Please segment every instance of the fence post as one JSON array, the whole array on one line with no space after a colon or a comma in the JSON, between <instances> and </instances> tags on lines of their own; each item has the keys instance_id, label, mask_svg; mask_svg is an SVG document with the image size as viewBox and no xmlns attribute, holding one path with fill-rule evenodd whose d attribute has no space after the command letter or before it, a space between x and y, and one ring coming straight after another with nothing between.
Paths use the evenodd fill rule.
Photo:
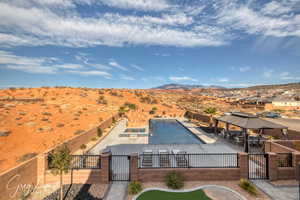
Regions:
<instances>
[{"instance_id":1,"label":"fence post","mask_svg":"<svg viewBox=\"0 0 300 200\"><path fill-rule=\"evenodd\" d=\"M101 182L105 183L109 183L110 179L109 181L110 165L110 161L111 153L107 152L108 153L102 153L101 156Z\"/></svg>"},{"instance_id":2,"label":"fence post","mask_svg":"<svg viewBox=\"0 0 300 200\"><path fill-rule=\"evenodd\" d=\"M139 177L138 161L139 157L138 158L138 153L132 153L130 156L130 181L138 181Z\"/></svg>"},{"instance_id":3,"label":"fence post","mask_svg":"<svg viewBox=\"0 0 300 200\"><path fill-rule=\"evenodd\" d=\"M292 152L293 168L294 166L295 172L295 179L299 179L299 172L298 165L300 161L300 152Z\"/></svg>"},{"instance_id":4,"label":"fence post","mask_svg":"<svg viewBox=\"0 0 300 200\"><path fill-rule=\"evenodd\" d=\"M238 162L240 170L240 178L248 179L248 154L243 152L239 152L238 157Z\"/></svg>"},{"instance_id":5,"label":"fence post","mask_svg":"<svg viewBox=\"0 0 300 200\"><path fill-rule=\"evenodd\" d=\"M270 181L274 181L278 179L278 155L276 153L270 152L268 154L268 170L267 168L268 172L269 178Z\"/></svg>"}]
</instances>

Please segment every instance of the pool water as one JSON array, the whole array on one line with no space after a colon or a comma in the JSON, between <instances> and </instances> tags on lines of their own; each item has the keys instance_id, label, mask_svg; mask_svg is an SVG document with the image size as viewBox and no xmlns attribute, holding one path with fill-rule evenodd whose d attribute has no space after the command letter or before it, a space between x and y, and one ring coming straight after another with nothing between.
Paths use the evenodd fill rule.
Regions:
<instances>
[{"instance_id":1,"label":"pool water","mask_svg":"<svg viewBox=\"0 0 300 200\"><path fill-rule=\"evenodd\" d=\"M149 133L150 131L149 140L149 144L203 144L203 142L194 135L187 129L174 119L151 119L149 123Z\"/></svg>"}]
</instances>

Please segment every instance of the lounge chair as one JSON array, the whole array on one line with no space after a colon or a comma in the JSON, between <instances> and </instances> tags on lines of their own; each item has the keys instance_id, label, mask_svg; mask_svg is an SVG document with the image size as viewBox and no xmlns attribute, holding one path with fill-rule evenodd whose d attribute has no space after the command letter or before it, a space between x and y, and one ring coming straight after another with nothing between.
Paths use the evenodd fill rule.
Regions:
<instances>
[{"instance_id":1,"label":"lounge chair","mask_svg":"<svg viewBox=\"0 0 300 200\"><path fill-rule=\"evenodd\" d=\"M142 168L151 168L153 165L153 151L151 150L144 150L142 156Z\"/></svg>"},{"instance_id":2,"label":"lounge chair","mask_svg":"<svg viewBox=\"0 0 300 200\"><path fill-rule=\"evenodd\" d=\"M165 168L171 167L170 166L169 152L166 150L159 150L159 163L160 167Z\"/></svg>"},{"instance_id":3,"label":"lounge chair","mask_svg":"<svg viewBox=\"0 0 300 200\"><path fill-rule=\"evenodd\" d=\"M182 168L187 168L188 166L187 156L185 151L179 150L172 150L173 154L174 154L177 165L177 167Z\"/></svg>"}]
</instances>

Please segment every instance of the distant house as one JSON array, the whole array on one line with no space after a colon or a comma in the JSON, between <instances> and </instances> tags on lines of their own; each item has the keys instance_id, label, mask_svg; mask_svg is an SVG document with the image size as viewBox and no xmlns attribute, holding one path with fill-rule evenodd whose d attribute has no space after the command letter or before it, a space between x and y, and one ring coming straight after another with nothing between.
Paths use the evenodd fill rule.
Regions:
<instances>
[{"instance_id":1,"label":"distant house","mask_svg":"<svg viewBox=\"0 0 300 200\"><path fill-rule=\"evenodd\" d=\"M292 110L296 109L300 109L300 101L295 100L291 98L292 99L280 99L276 98L278 99L274 99L271 104L266 105L266 109L270 110L275 109Z\"/></svg>"},{"instance_id":2,"label":"distant house","mask_svg":"<svg viewBox=\"0 0 300 200\"><path fill-rule=\"evenodd\" d=\"M292 100L278 99L276 99L272 101L272 105L278 107L300 107L300 101Z\"/></svg>"}]
</instances>

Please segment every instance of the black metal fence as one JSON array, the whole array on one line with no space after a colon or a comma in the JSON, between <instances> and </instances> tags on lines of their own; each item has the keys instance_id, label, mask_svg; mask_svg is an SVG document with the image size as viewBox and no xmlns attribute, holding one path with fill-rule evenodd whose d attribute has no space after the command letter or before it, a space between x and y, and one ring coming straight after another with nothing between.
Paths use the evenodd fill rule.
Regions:
<instances>
[{"instance_id":1,"label":"black metal fence","mask_svg":"<svg viewBox=\"0 0 300 200\"><path fill-rule=\"evenodd\" d=\"M139 168L239 168L238 159L238 153L214 154L183 154L139 154Z\"/></svg>"},{"instance_id":2,"label":"black metal fence","mask_svg":"<svg viewBox=\"0 0 300 200\"><path fill-rule=\"evenodd\" d=\"M248 178L251 179L268 179L269 175L268 174L268 154L248 154Z\"/></svg>"},{"instance_id":3,"label":"black metal fence","mask_svg":"<svg viewBox=\"0 0 300 200\"><path fill-rule=\"evenodd\" d=\"M71 168L74 169L100 169L101 167L101 156L99 155L72 155L71 158Z\"/></svg>"},{"instance_id":4,"label":"black metal fence","mask_svg":"<svg viewBox=\"0 0 300 200\"><path fill-rule=\"evenodd\" d=\"M71 164L70 169L101 169L101 156L99 155L71 155ZM48 157L48 169L49 169L53 168L52 163L52 158L51 153Z\"/></svg>"},{"instance_id":5,"label":"black metal fence","mask_svg":"<svg viewBox=\"0 0 300 200\"><path fill-rule=\"evenodd\" d=\"M277 154L278 156L278 165L276 166L281 167L293 167L292 153L279 153Z\"/></svg>"},{"instance_id":6,"label":"black metal fence","mask_svg":"<svg viewBox=\"0 0 300 200\"><path fill-rule=\"evenodd\" d=\"M130 156L128 155L111 155L110 158L110 174L109 172L110 177L110 181L130 181Z\"/></svg>"}]
</instances>

